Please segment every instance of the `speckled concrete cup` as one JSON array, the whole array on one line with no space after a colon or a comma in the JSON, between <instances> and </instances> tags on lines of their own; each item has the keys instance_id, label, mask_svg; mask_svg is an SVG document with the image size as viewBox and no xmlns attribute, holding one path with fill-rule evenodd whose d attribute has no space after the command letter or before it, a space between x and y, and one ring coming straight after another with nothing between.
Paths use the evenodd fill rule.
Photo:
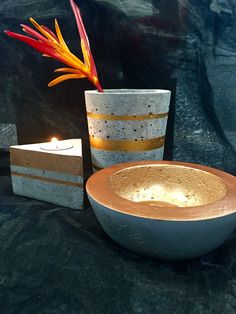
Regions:
<instances>
[{"instance_id":1,"label":"speckled concrete cup","mask_svg":"<svg viewBox=\"0 0 236 314\"><path fill-rule=\"evenodd\" d=\"M111 89L106 90L102 93L97 91L85 91L85 99L89 132L91 150L93 166L94 170L99 170L118 163L142 160L159 160L163 159L164 146L166 129L171 92L167 90L155 89Z\"/></svg>"}]
</instances>

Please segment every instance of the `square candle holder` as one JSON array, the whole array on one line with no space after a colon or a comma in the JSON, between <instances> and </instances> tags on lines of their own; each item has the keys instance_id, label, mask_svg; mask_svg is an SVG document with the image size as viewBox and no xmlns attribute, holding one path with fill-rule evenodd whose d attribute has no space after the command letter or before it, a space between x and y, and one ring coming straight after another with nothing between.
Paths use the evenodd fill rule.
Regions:
<instances>
[{"instance_id":1,"label":"square candle holder","mask_svg":"<svg viewBox=\"0 0 236 314\"><path fill-rule=\"evenodd\" d=\"M11 146L10 151L11 169L11 173L13 192L18 195L32 198L62 206L74 209L83 209L83 168L82 145L81 139L71 139L54 142L40 143L23 145Z\"/></svg>"}]
</instances>

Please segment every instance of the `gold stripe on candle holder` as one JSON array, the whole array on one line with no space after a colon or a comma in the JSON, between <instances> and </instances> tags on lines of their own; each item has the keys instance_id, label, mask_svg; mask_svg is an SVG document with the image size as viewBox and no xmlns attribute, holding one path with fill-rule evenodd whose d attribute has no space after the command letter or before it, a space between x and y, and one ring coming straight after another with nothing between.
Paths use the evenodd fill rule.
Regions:
<instances>
[{"instance_id":1,"label":"gold stripe on candle holder","mask_svg":"<svg viewBox=\"0 0 236 314\"><path fill-rule=\"evenodd\" d=\"M145 120L161 118L166 117L168 116L168 112L157 114L150 113L146 115L135 115L131 116L127 115L117 115L103 114L91 112L87 112L87 117L95 119L106 120L114 121L115 120L134 120L132 121L139 120Z\"/></svg>"},{"instance_id":2,"label":"gold stripe on candle holder","mask_svg":"<svg viewBox=\"0 0 236 314\"><path fill-rule=\"evenodd\" d=\"M31 179L43 181L56 184L62 184L64 185L76 187L83 188L83 184L74 182L66 181L61 180L57 179L50 178L38 176L24 173L16 172L12 171L11 174L11 175L16 176L23 177Z\"/></svg>"},{"instance_id":3,"label":"gold stripe on candle holder","mask_svg":"<svg viewBox=\"0 0 236 314\"><path fill-rule=\"evenodd\" d=\"M151 139L143 140L113 140L109 140L97 137L90 136L90 145L95 148L100 150L119 151L134 152L141 151L152 150L160 148L164 146L165 138L165 136L160 137Z\"/></svg>"},{"instance_id":4,"label":"gold stripe on candle holder","mask_svg":"<svg viewBox=\"0 0 236 314\"><path fill-rule=\"evenodd\" d=\"M16 166L20 166L33 168L51 171L59 172L81 176L83 176L83 171L82 167L78 168L78 162L83 157L73 156L69 156L59 155L47 153L47 157L45 157L46 153L42 152L26 150L11 148L11 155L10 153L11 164Z\"/></svg>"}]
</instances>

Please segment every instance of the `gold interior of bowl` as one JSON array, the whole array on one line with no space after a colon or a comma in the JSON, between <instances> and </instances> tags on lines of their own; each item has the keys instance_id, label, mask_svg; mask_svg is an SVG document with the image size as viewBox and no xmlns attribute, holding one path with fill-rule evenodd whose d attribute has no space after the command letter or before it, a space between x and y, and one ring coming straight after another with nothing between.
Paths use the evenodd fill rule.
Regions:
<instances>
[{"instance_id":1,"label":"gold interior of bowl","mask_svg":"<svg viewBox=\"0 0 236 314\"><path fill-rule=\"evenodd\" d=\"M227 192L227 187L225 183L216 176L208 172L179 165L168 165L154 164L152 165L139 165L121 170L111 175L110 180L111 186L114 192L119 196L130 201L163 207L188 207L204 205L217 201L224 197Z\"/></svg>"}]
</instances>

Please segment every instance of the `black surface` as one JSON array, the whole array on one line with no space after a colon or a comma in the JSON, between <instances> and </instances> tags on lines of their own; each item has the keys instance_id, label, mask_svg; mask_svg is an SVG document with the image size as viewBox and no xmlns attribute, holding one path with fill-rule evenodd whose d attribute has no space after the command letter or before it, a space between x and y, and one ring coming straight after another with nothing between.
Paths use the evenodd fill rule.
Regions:
<instances>
[{"instance_id":1,"label":"black surface","mask_svg":"<svg viewBox=\"0 0 236 314\"><path fill-rule=\"evenodd\" d=\"M181 263L173 263L161 262L134 254L116 244L104 233L91 209L80 211L64 208L34 200L12 195L10 176L0 176L0 314L53 314L78 314L82 313L91 314L173 313L182 314L235 314L236 307L236 233L232 235L227 242L215 251L201 258Z\"/></svg>"},{"instance_id":2,"label":"black surface","mask_svg":"<svg viewBox=\"0 0 236 314\"><path fill-rule=\"evenodd\" d=\"M0 175L10 175L10 154L9 149L3 148L0 147Z\"/></svg>"}]
</instances>

